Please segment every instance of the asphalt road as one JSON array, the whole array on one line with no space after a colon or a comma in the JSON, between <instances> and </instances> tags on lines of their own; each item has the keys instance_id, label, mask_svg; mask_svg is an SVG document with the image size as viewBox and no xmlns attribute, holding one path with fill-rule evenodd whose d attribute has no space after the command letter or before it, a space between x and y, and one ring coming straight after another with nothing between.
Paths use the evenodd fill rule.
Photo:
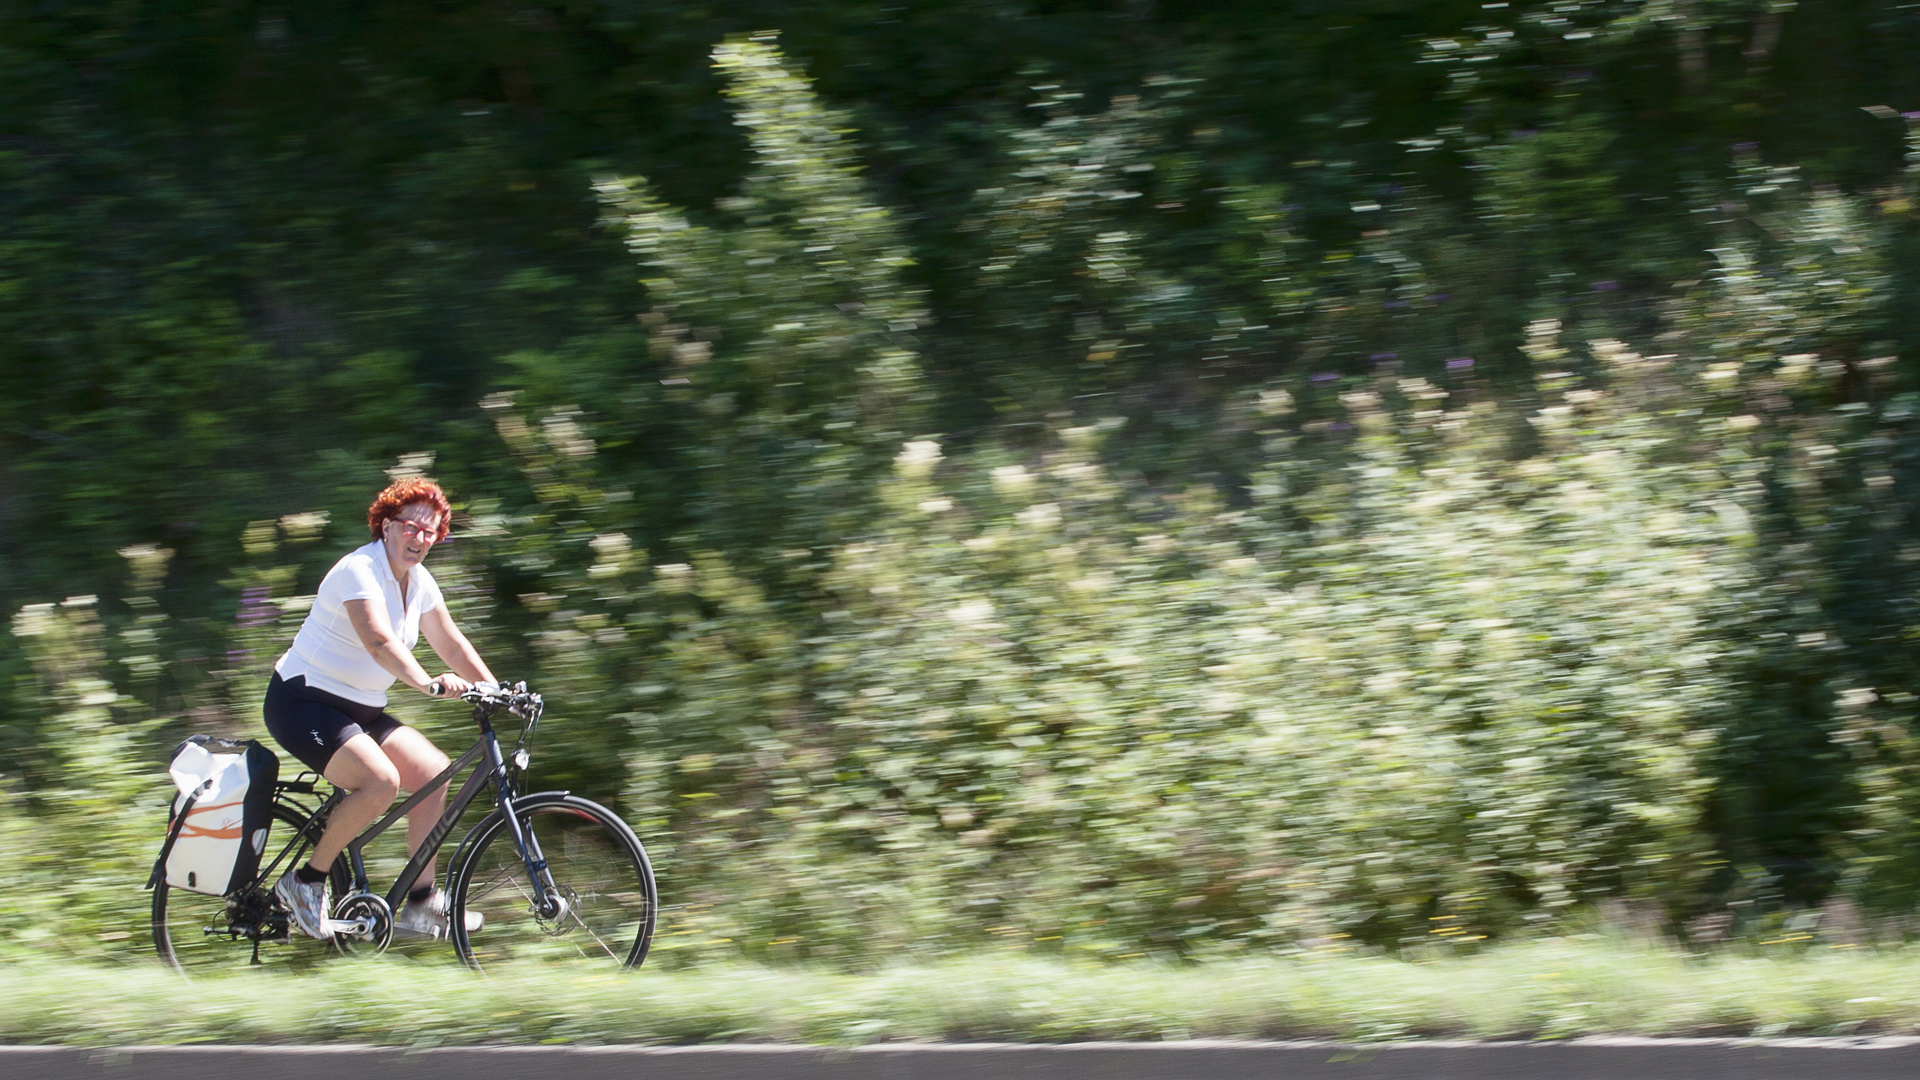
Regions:
<instances>
[{"instance_id":1,"label":"asphalt road","mask_svg":"<svg viewBox=\"0 0 1920 1080\"><path fill-rule=\"evenodd\" d=\"M1756 1040L1682 1039L1588 1039L1549 1043L1418 1043L1367 1045L1238 1042L1023 1044L887 1044L844 1049L766 1045L675 1047L524 1047L412 1049L358 1046L290 1047L0 1047L0 1080L220 1080L243 1076L271 1080L325 1080L392 1075L414 1080L896 1080L1316 1080L1837 1080L1920 1079L1920 1038Z\"/></svg>"}]
</instances>

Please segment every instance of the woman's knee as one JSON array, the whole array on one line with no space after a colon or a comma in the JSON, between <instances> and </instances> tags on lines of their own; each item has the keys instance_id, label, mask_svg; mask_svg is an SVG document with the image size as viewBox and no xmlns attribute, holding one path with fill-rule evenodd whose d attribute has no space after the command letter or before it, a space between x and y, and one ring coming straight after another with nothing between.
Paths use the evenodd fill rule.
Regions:
<instances>
[{"instance_id":1,"label":"woman's knee","mask_svg":"<svg viewBox=\"0 0 1920 1080\"><path fill-rule=\"evenodd\" d=\"M376 772L365 790L376 792L384 797L386 801L391 801L398 796L401 786L399 775L396 769L389 763L385 769Z\"/></svg>"},{"instance_id":2,"label":"woman's knee","mask_svg":"<svg viewBox=\"0 0 1920 1080\"><path fill-rule=\"evenodd\" d=\"M450 766L450 759L421 733L409 728L403 728L390 736L381 747L397 768L400 781L405 789L413 791L421 790Z\"/></svg>"},{"instance_id":3,"label":"woman's knee","mask_svg":"<svg viewBox=\"0 0 1920 1080\"><path fill-rule=\"evenodd\" d=\"M391 801L398 796L401 787L398 771L388 762L383 768L368 769L358 786L347 785L350 792L354 794L364 793L371 797L383 797L385 801Z\"/></svg>"},{"instance_id":4,"label":"woman's knee","mask_svg":"<svg viewBox=\"0 0 1920 1080\"><path fill-rule=\"evenodd\" d=\"M371 795L385 794L389 802L399 793L401 780L399 770L372 739L364 735L356 735L336 750L324 773L328 781L355 794L366 792Z\"/></svg>"}]
</instances>

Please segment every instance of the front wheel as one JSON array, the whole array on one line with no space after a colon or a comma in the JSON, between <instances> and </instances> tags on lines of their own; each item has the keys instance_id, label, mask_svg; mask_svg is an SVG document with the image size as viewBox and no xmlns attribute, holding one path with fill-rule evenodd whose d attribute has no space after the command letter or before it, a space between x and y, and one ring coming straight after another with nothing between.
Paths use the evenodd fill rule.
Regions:
<instances>
[{"instance_id":1,"label":"front wheel","mask_svg":"<svg viewBox=\"0 0 1920 1080\"><path fill-rule=\"evenodd\" d=\"M655 884L645 851L631 829L608 809L587 799L561 793L540 793L514 801L514 812L523 832L538 846L561 904L557 913L540 913L528 871L501 810L495 810L475 828L450 870L450 937L461 959L477 969L491 972L515 961L558 960L620 968L639 967L650 948L657 908ZM478 928L467 930L473 915L482 917Z\"/></svg>"}]
</instances>

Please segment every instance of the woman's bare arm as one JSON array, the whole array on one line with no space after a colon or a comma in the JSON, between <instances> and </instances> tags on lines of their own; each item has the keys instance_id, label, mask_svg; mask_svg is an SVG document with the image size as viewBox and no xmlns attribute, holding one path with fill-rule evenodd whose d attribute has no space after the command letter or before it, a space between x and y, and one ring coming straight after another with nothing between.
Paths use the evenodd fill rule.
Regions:
<instances>
[{"instance_id":1,"label":"woman's bare arm","mask_svg":"<svg viewBox=\"0 0 1920 1080\"><path fill-rule=\"evenodd\" d=\"M452 672L470 681L496 682L495 678L466 637L457 627L444 606L437 606L420 617L420 627L430 646Z\"/></svg>"},{"instance_id":2,"label":"woman's bare arm","mask_svg":"<svg viewBox=\"0 0 1920 1080\"><path fill-rule=\"evenodd\" d=\"M344 608L360 640L380 666L414 689L424 691L432 679L393 633L384 611L369 600L346 600Z\"/></svg>"}]
</instances>

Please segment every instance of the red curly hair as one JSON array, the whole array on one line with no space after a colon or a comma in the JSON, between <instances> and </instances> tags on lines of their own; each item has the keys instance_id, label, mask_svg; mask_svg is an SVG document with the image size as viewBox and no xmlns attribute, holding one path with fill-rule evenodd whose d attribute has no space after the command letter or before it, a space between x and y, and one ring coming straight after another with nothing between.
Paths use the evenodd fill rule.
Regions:
<instances>
[{"instance_id":1,"label":"red curly hair","mask_svg":"<svg viewBox=\"0 0 1920 1080\"><path fill-rule=\"evenodd\" d=\"M436 541L444 540L450 529L450 506L442 489L433 481L422 478L409 478L396 481L380 492L368 509L367 520L373 539L380 539L385 522L398 517L405 507L415 504L425 504L436 512L440 521Z\"/></svg>"}]
</instances>

